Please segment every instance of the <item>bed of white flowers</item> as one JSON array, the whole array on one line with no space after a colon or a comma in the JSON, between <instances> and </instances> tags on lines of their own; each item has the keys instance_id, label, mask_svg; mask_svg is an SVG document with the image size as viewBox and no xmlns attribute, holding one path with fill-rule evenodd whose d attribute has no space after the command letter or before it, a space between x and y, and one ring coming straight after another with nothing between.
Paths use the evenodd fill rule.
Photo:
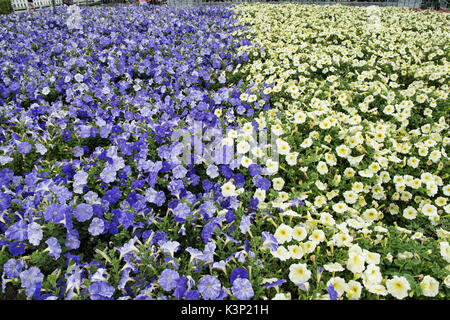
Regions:
<instances>
[{"instance_id":1,"label":"bed of white flowers","mask_svg":"<svg viewBox=\"0 0 450 320\"><path fill-rule=\"evenodd\" d=\"M234 6L164 6L64 7L0 16L0 299L130 299L187 300L450 299L450 211L449 128L450 14L395 8L299 5L285 4L245 4ZM211 135L219 141L213 153Z\"/></svg>"},{"instance_id":2,"label":"bed of white flowers","mask_svg":"<svg viewBox=\"0 0 450 320\"><path fill-rule=\"evenodd\" d=\"M279 244L277 251L271 251L277 279L286 278L290 284L274 287L273 299L361 299L448 298L450 285L449 204L449 102L449 43L450 15L426 12L418 13L399 8L381 8L373 20L373 11L355 7L252 4L236 7L240 22L252 30L253 43L262 44L264 50L249 46L239 49L250 57L251 62L237 68L232 75L254 85L251 92L241 94L241 100L249 102L258 100L257 91L270 95L272 109L256 118L259 126L268 128L279 138L280 162L273 180L273 188L255 195L259 200L259 208L273 211L279 207L280 215L274 217L273 232ZM296 197L306 201L299 213L289 210L288 200Z\"/></svg>"}]
</instances>

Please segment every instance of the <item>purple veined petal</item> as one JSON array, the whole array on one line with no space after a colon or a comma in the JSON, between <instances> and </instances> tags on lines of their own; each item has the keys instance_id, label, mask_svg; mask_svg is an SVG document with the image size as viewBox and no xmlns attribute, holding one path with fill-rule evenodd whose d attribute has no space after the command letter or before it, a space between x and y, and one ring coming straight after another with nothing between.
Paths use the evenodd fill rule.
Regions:
<instances>
[{"instance_id":1,"label":"purple veined petal","mask_svg":"<svg viewBox=\"0 0 450 320\"><path fill-rule=\"evenodd\" d=\"M270 248L271 251L276 251L278 247L278 242L273 234L272 234L268 232L264 231L262 234L263 245L269 248Z\"/></svg>"}]
</instances>

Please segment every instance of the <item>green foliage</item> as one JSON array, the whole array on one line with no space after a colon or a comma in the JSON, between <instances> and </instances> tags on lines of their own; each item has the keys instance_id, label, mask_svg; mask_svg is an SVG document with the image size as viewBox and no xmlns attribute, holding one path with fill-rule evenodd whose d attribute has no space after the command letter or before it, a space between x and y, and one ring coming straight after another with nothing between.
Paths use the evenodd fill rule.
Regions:
<instances>
[{"instance_id":1,"label":"green foliage","mask_svg":"<svg viewBox=\"0 0 450 320\"><path fill-rule=\"evenodd\" d=\"M11 2L11 0L0 0L0 14L9 14L13 12L13 8Z\"/></svg>"}]
</instances>

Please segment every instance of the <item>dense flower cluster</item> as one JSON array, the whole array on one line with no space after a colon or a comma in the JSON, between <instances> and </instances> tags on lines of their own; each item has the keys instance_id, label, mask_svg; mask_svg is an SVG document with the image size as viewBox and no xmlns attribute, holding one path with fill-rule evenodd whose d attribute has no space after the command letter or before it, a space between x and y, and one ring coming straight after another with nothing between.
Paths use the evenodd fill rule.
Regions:
<instances>
[{"instance_id":1,"label":"dense flower cluster","mask_svg":"<svg viewBox=\"0 0 450 320\"><path fill-rule=\"evenodd\" d=\"M239 46L251 44L244 36L232 36L235 31L246 32L237 22L232 11L223 7L197 8L133 8L124 6L112 8L58 8L56 16L49 10L42 10L39 15L24 13L2 17L0 64L1 126L1 181L0 206L2 292L10 282L29 298L100 299L121 298L147 299L168 297L218 299L230 295L249 299L255 294L249 281L230 281L227 275L246 265L256 264L249 242L238 227L244 212L236 212L241 205L237 198L222 196L223 175L245 184L245 179L227 164L205 168L199 165L183 165L178 157L184 146L171 137L186 126L187 119L193 119L209 128L222 126L216 111L233 104L239 114L244 105L239 99L241 90L236 84L226 83L226 74L243 62L236 53ZM244 221L251 223L247 212Z\"/></svg>"},{"instance_id":2,"label":"dense flower cluster","mask_svg":"<svg viewBox=\"0 0 450 320\"><path fill-rule=\"evenodd\" d=\"M236 8L241 22L252 29L252 41L263 45L264 52L243 46L238 50L251 57L251 62L238 67L234 72L270 96L272 107L260 120L268 127L279 126L277 135L287 151L273 177L273 188L266 193L266 206L272 212L278 207L282 212L272 233L279 246L270 251L282 271L278 276L291 280L277 294L277 298L350 299L425 297L447 298L450 284L448 243L450 206L448 199L450 192L448 164L449 139L449 45L444 34L449 26L448 15L419 14L393 8L369 10L339 6L327 7L287 5L254 5ZM295 196L306 202L299 212L284 204ZM376 12L376 28L371 27ZM241 95L242 101L248 101L248 96Z\"/></svg>"},{"instance_id":3,"label":"dense flower cluster","mask_svg":"<svg viewBox=\"0 0 450 320\"><path fill-rule=\"evenodd\" d=\"M0 17L0 247L1 293L11 285L23 299L355 299L423 297L447 298L450 281L448 150L448 44L444 34L450 23L443 15L382 8L380 29L366 29L367 12L362 9L336 6L260 5L191 7L117 7L41 10L39 15L29 12ZM211 145L194 134L199 125L204 137L221 135L213 158L208 156ZM191 132L193 151L187 159L182 159L186 146L178 138ZM255 141L266 134L267 142Z\"/></svg>"}]
</instances>

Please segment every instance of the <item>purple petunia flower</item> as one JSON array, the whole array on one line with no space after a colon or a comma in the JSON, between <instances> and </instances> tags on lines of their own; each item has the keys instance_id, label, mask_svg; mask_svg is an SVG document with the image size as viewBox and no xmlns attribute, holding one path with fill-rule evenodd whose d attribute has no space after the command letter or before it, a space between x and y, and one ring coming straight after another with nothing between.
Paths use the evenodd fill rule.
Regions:
<instances>
[{"instance_id":1,"label":"purple petunia flower","mask_svg":"<svg viewBox=\"0 0 450 320\"><path fill-rule=\"evenodd\" d=\"M49 251L49 255L54 258L57 259L59 258L62 251L61 248L60 244L59 244L57 239L55 237L51 237L45 242L48 246L47 250Z\"/></svg>"},{"instance_id":2,"label":"purple petunia flower","mask_svg":"<svg viewBox=\"0 0 450 320\"><path fill-rule=\"evenodd\" d=\"M156 195L157 195L157 191L154 189L150 187L145 192L145 200L151 203L155 203Z\"/></svg>"},{"instance_id":3,"label":"purple petunia flower","mask_svg":"<svg viewBox=\"0 0 450 320\"><path fill-rule=\"evenodd\" d=\"M295 198L289 201L289 203L292 203L295 207L299 207L305 204L306 203L302 200L296 197Z\"/></svg>"},{"instance_id":4,"label":"purple petunia flower","mask_svg":"<svg viewBox=\"0 0 450 320\"><path fill-rule=\"evenodd\" d=\"M246 110L244 106L243 105L239 105L236 109L236 113L239 115L245 114L244 113Z\"/></svg>"},{"instance_id":5,"label":"purple petunia flower","mask_svg":"<svg viewBox=\"0 0 450 320\"><path fill-rule=\"evenodd\" d=\"M14 242L10 244L9 251L13 256L18 256L24 254L26 250L25 249L25 245L22 243L18 242Z\"/></svg>"},{"instance_id":6,"label":"purple petunia flower","mask_svg":"<svg viewBox=\"0 0 450 320\"><path fill-rule=\"evenodd\" d=\"M265 287L266 288L277 287L281 285L287 281L284 279L279 279L277 280L276 280L272 282L268 283L264 285Z\"/></svg>"},{"instance_id":7,"label":"purple petunia flower","mask_svg":"<svg viewBox=\"0 0 450 320\"><path fill-rule=\"evenodd\" d=\"M236 186L236 188L240 188L244 187L246 181L244 176L242 174L238 173L233 176L234 182L234 183Z\"/></svg>"},{"instance_id":8,"label":"purple petunia flower","mask_svg":"<svg viewBox=\"0 0 450 320\"><path fill-rule=\"evenodd\" d=\"M177 179L181 179L185 177L187 173L187 169L182 165L177 165L176 167L172 169L173 175L173 177Z\"/></svg>"},{"instance_id":9,"label":"purple petunia flower","mask_svg":"<svg viewBox=\"0 0 450 320\"><path fill-rule=\"evenodd\" d=\"M13 161L14 159L12 157L6 156L0 156L0 164L2 165L6 165L8 163Z\"/></svg>"},{"instance_id":10,"label":"purple petunia flower","mask_svg":"<svg viewBox=\"0 0 450 320\"><path fill-rule=\"evenodd\" d=\"M199 212L202 213L202 214L205 219L206 220L210 220L208 219L212 218L217 210L212 201L207 201L203 203L202 203L199 208Z\"/></svg>"},{"instance_id":11,"label":"purple petunia flower","mask_svg":"<svg viewBox=\"0 0 450 320\"><path fill-rule=\"evenodd\" d=\"M111 190L106 191L105 195L104 195L103 199L109 202L111 205L116 203L120 198L122 194L122 193L118 187L117 186L113 186Z\"/></svg>"},{"instance_id":12,"label":"purple petunia flower","mask_svg":"<svg viewBox=\"0 0 450 320\"><path fill-rule=\"evenodd\" d=\"M30 143L25 141L26 142L22 142L18 144L18 149L21 154L28 154L30 152L31 148L31 147Z\"/></svg>"},{"instance_id":13,"label":"purple petunia flower","mask_svg":"<svg viewBox=\"0 0 450 320\"><path fill-rule=\"evenodd\" d=\"M132 212L128 211L122 211L119 217L119 221L125 229L133 225L134 221L134 216Z\"/></svg>"},{"instance_id":14,"label":"purple petunia flower","mask_svg":"<svg viewBox=\"0 0 450 320\"><path fill-rule=\"evenodd\" d=\"M125 268L127 269L123 270L121 278L119 281L118 285L118 289L122 290L124 289L127 282L133 279L129 276L132 269L130 268Z\"/></svg>"},{"instance_id":15,"label":"purple petunia flower","mask_svg":"<svg viewBox=\"0 0 450 320\"><path fill-rule=\"evenodd\" d=\"M195 248L189 247L185 249L190 255L190 261L194 261L194 265L198 259L199 261L203 256L203 252L200 250Z\"/></svg>"},{"instance_id":16,"label":"purple petunia flower","mask_svg":"<svg viewBox=\"0 0 450 320\"><path fill-rule=\"evenodd\" d=\"M75 288L79 288L82 284L82 270L79 266L75 265L71 265L65 275L66 281L67 279L66 286L67 290L72 290Z\"/></svg>"},{"instance_id":17,"label":"purple petunia flower","mask_svg":"<svg viewBox=\"0 0 450 320\"><path fill-rule=\"evenodd\" d=\"M257 187L263 190L267 190L266 191L270 188L271 184L271 183L267 178L263 177L258 177L258 178L255 184L256 186Z\"/></svg>"},{"instance_id":18,"label":"purple petunia flower","mask_svg":"<svg viewBox=\"0 0 450 320\"><path fill-rule=\"evenodd\" d=\"M89 291L91 300L111 300L114 293L115 289L105 281L99 281L92 283L89 287Z\"/></svg>"},{"instance_id":19,"label":"purple petunia flower","mask_svg":"<svg viewBox=\"0 0 450 320\"><path fill-rule=\"evenodd\" d=\"M137 237L135 237L131 239L122 246L121 247L117 247L115 248L119 251L120 255L119 257L122 258L122 257L129 258L127 257L133 253L133 252L138 251L137 247L135 246L136 238Z\"/></svg>"},{"instance_id":20,"label":"purple petunia flower","mask_svg":"<svg viewBox=\"0 0 450 320\"><path fill-rule=\"evenodd\" d=\"M73 151L73 155L76 157L80 157L84 155L84 149L82 147L76 146Z\"/></svg>"},{"instance_id":21,"label":"purple petunia flower","mask_svg":"<svg viewBox=\"0 0 450 320\"><path fill-rule=\"evenodd\" d=\"M235 297L240 300L247 300L251 299L254 295L254 292L252 286L250 282L247 278L238 278L233 281L232 290L232 292Z\"/></svg>"},{"instance_id":22,"label":"purple petunia flower","mask_svg":"<svg viewBox=\"0 0 450 320\"><path fill-rule=\"evenodd\" d=\"M216 69L220 69L222 67L222 63L220 59L219 58L215 58L212 63L213 67Z\"/></svg>"},{"instance_id":23,"label":"purple petunia flower","mask_svg":"<svg viewBox=\"0 0 450 320\"><path fill-rule=\"evenodd\" d=\"M97 261L93 261L91 264L99 266L95 273L89 276L90 280L93 282L107 281L108 276L106 272L106 269Z\"/></svg>"},{"instance_id":24,"label":"purple petunia flower","mask_svg":"<svg viewBox=\"0 0 450 320\"><path fill-rule=\"evenodd\" d=\"M110 183L115 181L116 179L116 172L115 168L110 165L107 165L100 174L100 176L101 180L105 183Z\"/></svg>"},{"instance_id":25,"label":"purple petunia flower","mask_svg":"<svg viewBox=\"0 0 450 320\"><path fill-rule=\"evenodd\" d=\"M80 240L79 242L78 236L76 230L73 230L73 232L67 232L65 245L69 248L72 249L78 249L80 245Z\"/></svg>"},{"instance_id":26,"label":"purple petunia flower","mask_svg":"<svg viewBox=\"0 0 450 320\"><path fill-rule=\"evenodd\" d=\"M107 138L111 131L112 127L112 125L110 124L106 124L106 125L100 128L100 136L103 138Z\"/></svg>"},{"instance_id":27,"label":"purple petunia flower","mask_svg":"<svg viewBox=\"0 0 450 320\"><path fill-rule=\"evenodd\" d=\"M178 179L173 179L175 180L171 180L169 184L168 189L173 195L177 195L178 194L184 189L184 185L183 181Z\"/></svg>"},{"instance_id":28,"label":"purple petunia flower","mask_svg":"<svg viewBox=\"0 0 450 320\"><path fill-rule=\"evenodd\" d=\"M162 191L158 191L155 197L154 203L159 207L163 205L165 203L166 199L165 193Z\"/></svg>"},{"instance_id":29,"label":"purple petunia flower","mask_svg":"<svg viewBox=\"0 0 450 320\"><path fill-rule=\"evenodd\" d=\"M175 207L173 211L176 217L183 219L185 219L191 212L190 208L184 203L180 203Z\"/></svg>"},{"instance_id":30,"label":"purple petunia flower","mask_svg":"<svg viewBox=\"0 0 450 320\"><path fill-rule=\"evenodd\" d=\"M68 130L64 130L63 133L63 135L65 142L69 142L71 140L72 132Z\"/></svg>"},{"instance_id":31,"label":"purple petunia flower","mask_svg":"<svg viewBox=\"0 0 450 320\"><path fill-rule=\"evenodd\" d=\"M259 165L255 164L251 164L248 168L249 172L252 177L260 174L261 172L261 167Z\"/></svg>"},{"instance_id":32,"label":"purple petunia flower","mask_svg":"<svg viewBox=\"0 0 450 320\"><path fill-rule=\"evenodd\" d=\"M231 178L233 174L232 170L229 165L221 165L220 164L219 169L221 173L226 179L230 179Z\"/></svg>"},{"instance_id":33,"label":"purple petunia flower","mask_svg":"<svg viewBox=\"0 0 450 320\"><path fill-rule=\"evenodd\" d=\"M95 236L99 235L103 232L105 228L105 224L103 220L99 218L95 217L94 217L88 229L89 233Z\"/></svg>"},{"instance_id":34,"label":"purple petunia flower","mask_svg":"<svg viewBox=\"0 0 450 320\"><path fill-rule=\"evenodd\" d=\"M35 292L36 288L38 284L42 283L44 276L39 269L40 268L34 267L30 267L30 268L20 273L21 286L26 289L26 295L28 296L32 296Z\"/></svg>"},{"instance_id":35,"label":"purple petunia flower","mask_svg":"<svg viewBox=\"0 0 450 320\"><path fill-rule=\"evenodd\" d=\"M214 219L213 219L204 226L201 233L202 238L206 244L210 239L211 239L213 234L220 226L216 220Z\"/></svg>"},{"instance_id":36,"label":"purple petunia flower","mask_svg":"<svg viewBox=\"0 0 450 320\"><path fill-rule=\"evenodd\" d=\"M259 200L256 198L251 198L250 202L249 203L251 209L256 209L259 203Z\"/></svg>"},{"instance_id":37,"label":"purple petunia flower","mask_svg":"<svg viewBox=\"0 0 450 320\"><path fill-rule=\"evenodd\" d=\"M23 220L21 220L13 224L5 231L5 235L6 239L11 240L23 241L27 239L28 237L28 232L27 223Z\"/></svg>"},{"instance_id":38,"label":"purple petunia flower","mask_svg":"<svg viewBox=\"0 0 450 320\"><path fill-rule=\"evenodd\" d=\"M39 154L43 155L48 151L46 147L40 143L35 143L36 150Z\"/></svg>"},{"instance_id":39,"label":"purple petunia flower","mask_svg":"<svg viewBox=\"0 0 450 320\"><path fill-rule=\"evenodd\" d=\"M0 211L7 210L5 209L9 208L11 200L11 196L8 194L4 193L0 193ZM4 174L3 169L0 173L0 178L1 180L1 176Z\"/></svg>"},{"instance_id":40,"label":"purple petunia flower","mask_svg":"<svg viewBox=\"0 0 450 320\"><path fill-rule=\"evenodd\" d=\"M29 224L27 229L28 237L28 241L32 244L36 246L38 246L43 237L43 232L40 224L33 222Z\"/></svg>"},{"instance_id":41,"label":"purple petunia flower","mask_svg":"<svg viewBox=\"0 0 450 320\"><path fill-rule=\"evenodd\" d=\"M169 269L165 269L160 275L158 280L158 284L166 291L170 291L176 287L177 285L177 281L180 277L177 271Z\"/></svg>"},{"instance_id":42,"label":"purple petunia flower","mask_svg":"<svg viewBox=\"0 0 450 320\"><path fill-rule=\"evenodd\" d=\"M73 213L75 217L79 222L83 222L89 220L93 215L93 209L91 205L86 204L82 203L77 206Z\"/></svg>"},{"instance_id":43,"label":"purple petunia flower","mask_svg":"<svg viewBox=\"0 0 450 320\"><path fill-rule=\"evenodd\" d=\"M168 253L173 257L175 252L177 252L180 248L180 243L176 241L168 241L166 242L160 246L164 251L164 252Z\"/></svg>"},{"instance_id":44,"label":"purple petunia flower","mask_svg":"<svg viewBox=\"0 0 450 320\"><path fill-rule=\"evenodd\" d=\"M199 283L198 285L198 289L200 293L205 300L214 300L218 298L221 293L222 289L222 287L220 282L216 277L209 275L205 275Z\"/></svg>"},{"instance_id":45,"label":"purple petunia flower","mask_svg":"<svg viewBox=\"0 0 450 320\"><path fill-rule=\"evenodd\" d=\"M203 256L200 259L206 263L210 263L214 261L214 255L216 247L216 246L215 242L211 241L209 241L205 246L205 248L203 252Z\"/></svg>"},{"instance_id":46,"label":"purple petunia flower","mask_svg":"<svg viewBox=\"0 0 450 320\"><path fill-rule=\"evenodd\" d=\"M198 290L188 290L185 295L185 300L199 300L199 294Z\"/></svg>"},{"instance_id":47,"label":"purple petunia flower","mask_svg":"<svg viewBox=\"0 0 450 320\"><path fill-rule=\"evenodd\" d=\"M73 185L73 189L74 193L80 194L83 193L83 188L87 183L88 175L89 174L83 171L77 171L74 176L73 178L74 180Z\"/></svg>"},{"instance_id":48,"label":"purple petunia flower","mask_svg":"<svg viewBox=\"0 0 450 320\"><path fill-rule=\"evenodd\" d=\"M65 207L59 204L50 204L44 212L44 217L45 221L49 222L58 223L64 219L64 213Z\"/></svg>"},{"instance_id":49,"label":"purple petunia flower","mask_svg":"<svg viewBox=\"0 0 450 320\"><path fill-rule=\"evenodd\" d=\"M23 268L26 267L25 261L20 259L10 259L4 264L3 269L5 274L8 279L19 277L20 274Z\"/></svg>"},{"instance_id":50,"label":"purple petunia flower","mask_svg":"<svg viewBox=\"0 0 450 320\"><path fill-rule=\"evenodd\" d=\"M248 275L248 271L244 268L235 268L230 276L230 283L232 283L238 278L244 278L248 279L249 273Z\"/></svg>"},{"instance_id":51,"label":"purple petunia flower","mask_svg":"<svg viewBox=\"0 0 450 320\"><path fill-rule=\"evenodd\" d=\"M79 126L78 134L79 134L81 138L89 138L91 135L91 126L84 125L80 125L82 126Z\"/></svg>"},{"instance_id":52,"label":"purple petunia flower","mask_svg":"<svg viewBox=\"0 0 450 320\"><path fill-rule=\"evenodd\" d=\"M262 233L263 246L269 247L268 248L272 251L276 251L278 248L278 242L274 235L268 232L264 231Z\"/></svg>"},{"instance_id":53,"label":"purple petunia flower","mask_svg":"<svg viewBox=\"0 0 450 320\"><path fill-rule=\"evenodd\" d=\"M174 291L173 295L178 299L182 299L187 290L187 280L186 276L183 276L176 281L177 284Z\"/></svg>"},{"instance_id":54,"label":"purple petunia flower","mask_svg":"<svg viewBox=\"0 0 450 320\"><path fill-rule=\"evenodd\" d=\"M206 171L207 175L211 178L213 179L217 177L219 175L218 168L217 166L213 165L209 165Z\"/></svg>"},{"instance_id":55,"label":"purple petunia flower","mask_svg":"<svg viewBox=\"0 0 450 320\"><path fill-rule=\"evenodd\" d=\"M72 198L72 192L71 192L64 186L62 186L54 185L50 187L51 191L57 195L57 199L59 203L64 204L69 200ZM64 209L67 207L63 206Z\"/></svg>"},{"instance_id":56,"label":"purple petunia flower","mask_svg":"<svg viewBox=\"0 0 450 320\"><path fill-rule=\"evenodd\" d=\"M327 288L329 294L330 300L337 300L338 294L336 290L335 289L333 284L330 284Z\"/></svg>"},{"instance_id":57,"label":"purple petunia flower","mask_svg":"<svg viewBox=\"0 0 450 320\"><path fill-rule=\"evenodd\" d=\"M239 226L241 233L246 234L250 229L250 225L251 227L252 220L250 215L244 215L241 220L241 222Z\"/></svg>"}]
</instances>

